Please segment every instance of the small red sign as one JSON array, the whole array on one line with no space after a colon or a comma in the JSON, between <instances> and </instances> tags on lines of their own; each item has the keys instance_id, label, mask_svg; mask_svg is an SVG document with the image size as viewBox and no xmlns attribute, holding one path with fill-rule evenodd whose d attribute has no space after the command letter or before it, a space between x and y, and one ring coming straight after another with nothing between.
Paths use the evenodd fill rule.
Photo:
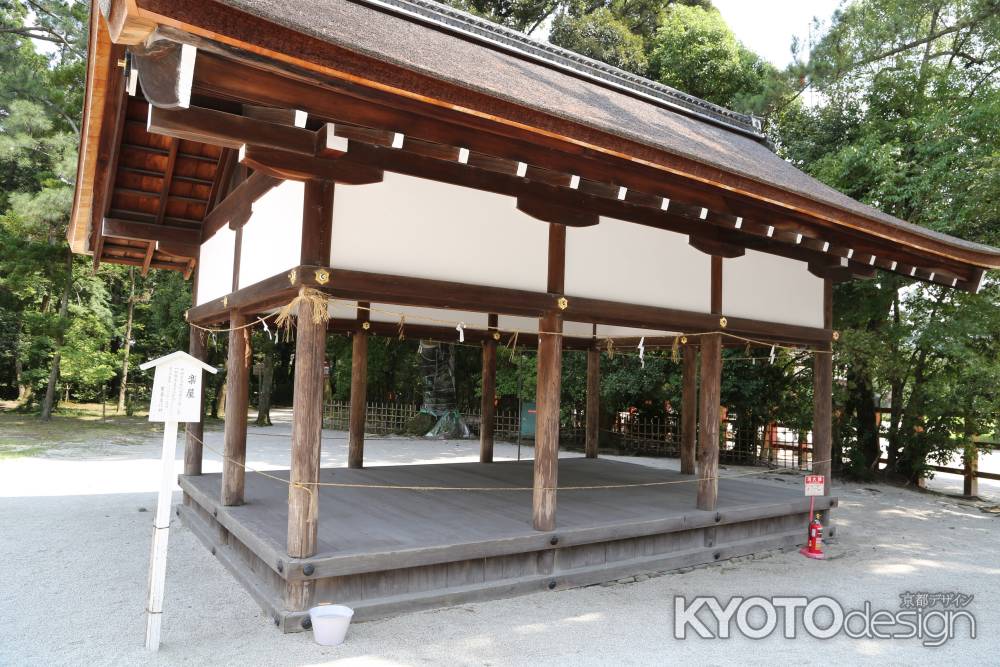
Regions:
<instances>
[{"instance_id":1,"label":"small red sign","mask_svg":"<svg viewBox=\"0 0 1000 667\"><path fill-rule=\"evenodd\" d=\"M820 496L824 495L825 487L825 477L822 475L808 475L804 477L805 495L808 496Z\"/></svg>"}]
</instances>

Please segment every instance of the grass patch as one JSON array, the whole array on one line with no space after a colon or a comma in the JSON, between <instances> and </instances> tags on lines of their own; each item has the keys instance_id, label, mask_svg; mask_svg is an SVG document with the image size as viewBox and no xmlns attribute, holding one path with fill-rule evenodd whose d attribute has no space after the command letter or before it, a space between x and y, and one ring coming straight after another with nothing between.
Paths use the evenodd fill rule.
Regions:
<instances>
[{"instance_id":1,"label":"grass patch","mask_svg":"<svg viewBox=\"0 0 1000 667\"><path fill-rule=\"evenodd\" d=\"M162 431L162 425L149 423L144 415L127 416L114 414L114 408L109 406L106 410L107 416L102 420L101 404L61 404L48 422L40 420L36 414L14 411L11 403L0 405L0 459L35 456L59 449L90 445L124 445L137 444Z\"/></svg>"}]
</instances>

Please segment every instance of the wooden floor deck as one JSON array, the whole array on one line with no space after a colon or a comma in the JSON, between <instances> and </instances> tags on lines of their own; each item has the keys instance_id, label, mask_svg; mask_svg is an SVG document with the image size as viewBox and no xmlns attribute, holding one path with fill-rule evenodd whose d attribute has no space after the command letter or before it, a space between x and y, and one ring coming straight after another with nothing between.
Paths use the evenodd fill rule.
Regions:
<instances>
[{"instance_id":1,"label":"wooden floor deck","mask_svg":"<svg viewBox=\"0 0 1000 667\"><path fill-rule=\"evenodd\" d=\"M666 470L604 459L565 458L560 460L556 531L543 533L531 528L531 490L456 490L472 487L531 488L532 462L467 463L324 469L320 481L347 484L448 487L444 490L320 487L319 553L308 559L289 559L286 554L287 484L248 472L244 506L220 506L220 475L216 474L180 478L185 493L184 518L287 631L301 619L303 610L283 608L283 590L287 582L313 581L314 600L352 603L363 617L463 600L590 583L645 571L721 559L803 541L809 503L798 486L761 482L749 478L720 480L718 509L712 513L695 509L695 478ZM575 489L566 487L627 485L672 482L665 485ZM819 499L818 510L830 505L830 499Z\"/></svg>"}]
</instances>

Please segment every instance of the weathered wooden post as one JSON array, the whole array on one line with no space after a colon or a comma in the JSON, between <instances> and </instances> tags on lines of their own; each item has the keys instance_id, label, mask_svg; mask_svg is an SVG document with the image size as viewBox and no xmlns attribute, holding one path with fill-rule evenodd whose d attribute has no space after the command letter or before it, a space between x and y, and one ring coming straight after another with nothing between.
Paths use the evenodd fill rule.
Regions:
<instances>
[{"instance_id":1,"label":"weathered wooden post","mask_svg":"<svg viewBox=\"0 0 1000 667\"><path fill-rule=\"evenodd\" d=\"M814 409L813 432L813 473L825 476L825 496L830 496L830 488L832 465L832 347L830 343L817 345L814 355ZM832 292L833 282L828 277L824 282L824 328L828 330L832 329ZM829 511L823 511L821 519L823 524L828 525Z\"/></svg>"},{"instance_id":2,"label":"weathered wooden post","mask_svg":"<svg viewBox=\"0 0 1000 667\"><path fill-rule=\"evenodd\" d=\"M184 454L184 475L201 475L203 464L203 449L202 444L204 437L203 423L200 416L198 422L188 422L185 427L186 439ZM204 362L206 357L206 333L192 326L190 329L189 354L200 361ZM204 405L204 385L202 384L199 391L199 415Z\"/></svg>"},{"instance_id":3,"label":"weathered wooden post","mask_svg":"<svg viewBox=\"0 0 1000 667\"><path fill-rule=\"evenodd\" d=\"M556 500L556 490L558 474L560 400L561 378L562 319L558 314L550 313L541 318L538 348L536 403L536 435L533 471L533 525L536 530L546 531L555 530Z\"/></svg>"},{"instance_id":4,"label":"weathered wooden post","mask_svg":"<svg viewBox=\"0 0 1000 667\"><path fill-rule=\"evenodd\" d=\"M174 465L176 450L178 422L192 423L201 419L200 391L203 370L216 374L215 369L186 353L179 351L140 365L141 370L156 368L149 412L149 422L164 422L164 433L161 454L161 472L151 549L149 581L146 614L147 618L145 646L153 652L159 650L172 492L175 484Z\"/></svg>"},{"instance_id":5,"label":"weathered wooden post","mask_svg":"<svg viewBox=\"0 0 1000 667\"><path fill-rule=\"evenodd\" d=\"M556 524L556 490L558 479L558 457L559 453L562 333L563 320L560 312L553 311L544 314L539 321L537 357L536 414L536 429L533 471L533 526L537 531L552 531ZM562 294L564 290L565 274L566 225L550 221L548 239L547 290L549 294ZM538 210L532 215L552 221L562 219L564 211L545 211L540 217ZM560 308L565 308L568 302L562 296L558 302ZM524 210L520 199L517 206Z\"/></svg>"},{"instance_id":6,"label":"weathered wooden post","mask_svg":"<svg viewBox=\"0 0 1000 667\"><path fill-rule=\"evenodd\" d=\"M585 453L587 458L597 458L599 446L600 391L600 354L595 341L592 347L587 350L586 393L586 407L585 414L586 422Z\"/></svg>"},{"instance_id":7,"label":"weathered wooden post","mask_svg":"<svg viewBox=\"0 0 1000 667\"><path fill-rule=\"evenodd\" d=\"M226 410L225 408L224 454L222 478L222 504L228 506L241 505L244 501L247 422L247 414L249 398L249 378L251 355L249 339L250 335L246 316L234 310L230 317Z\"/></svg>"},{"instance_id":8,"label":"weathered wooden post","mask_svg":"<svg viewBox=\"0 0 1000 667\"><path fill-rule=\"evenodd\" d=\"M364 443L366 419L368 343L368 334L360 328L352 334L352 358L349 415L349 437L348 468L362 468L364 460Z\"/></svg>"},{"instance_id":9,"label":"weathered wooden post","mask_svg":"<svg viewBox=\"0 0 1000 667\"><path fill-rule=\"evenodd\" d=\"M315 317L312 308L328 306L302 301L296 314L296 347L294 372L291 464L289 476L287 552L290 557L304 558L315 555L318 525L319 487L314 485L319 481L321 448L324 386L323 373L325 362L327 322L326 317ZM324 265L329 260L334 190L334 183L322 180L310 180L305 183L303 199L303 228L300 257L304 265ZM308 604L311 582L293 582L288 584L287 601L291 609L302 609ZM320 276L324 269L318 269Z\"/></svg>"},{"instance_id":10,"label":"weathered wooden post","mask_svg":"<svg viewBox=\"0 0 1000 667\"><path fill-rule=\"evenodd\" d=\"M697 509L714 510L717 504L718 486L721 380L721 360L722 338L719 332L700 336L700 396L698 442L698 474ZM722 257L713 255L711 259L711 312L720 316L719 327L724 328L724 320L721 316L723 269Z\"/></svg>"},{"instance_id":11,"label":"weathered wooden post","mask_svg":"<svg viewBox=\"0 0 1000 667\"><path fill-rule=\"evenodd\" d=\"M318 501L319 489L313 485L319 481L322 423L323 369L325 358L326 322L314 322L309 304L301 303L296 321L296 353L295 357L290 481L288 501L288 556L303 558L315 555L318 521Z\"/></svg>"},{"instance_id":12,"label":"weathered wooden post","mask_svg":"<svg viewBox=\"0 0 1000 667\"><path fill-rule=\"evenodd\" d=\"M488 463L493 461L495 422L496 368L497 362L496 354L497 342L491 333L497 329L498 315L491 314L488 321L491 334L482 344L481 414L480 427L480 463Z\"/></svg>"},{"instance_id":13,"label":"weathered wooden post","mask_svg":"<svg viewBox=\"0 0 1000 667\"><path fill-rule=\"evenodd\" d=\"M681 432L680 471L683 474L695 474L697 431L697 392L698 352L696 347L689 342L682 347L682 379Z\"/></svg>"},{"instance_id":14,"label":"weathered wooden post","mask_svg":"<svg viewBox=\"0 0 1000 667\"><path fill-rule=\"evenodd\" d=\"M721 334L712 333L701 337L701 379L698 441L698 477L697 509L714 510L717 504L720 422L721 348Z\"/></svg>"}]
</instances>

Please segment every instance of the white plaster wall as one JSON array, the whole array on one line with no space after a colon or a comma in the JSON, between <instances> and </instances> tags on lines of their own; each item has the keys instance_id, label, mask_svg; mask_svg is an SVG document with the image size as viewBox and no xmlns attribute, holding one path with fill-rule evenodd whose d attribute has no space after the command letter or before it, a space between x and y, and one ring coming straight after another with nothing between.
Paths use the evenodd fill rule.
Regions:
<instances>
[{"instance_id":1,"label":"white plaster wall","mask_svg":"<svg viewBox=\"0 0 1000 667\"><path fill-rule=\"evenodd\" d=\"M336 186L330 266L341 268L498 287L545 291L547 272L548 225L516 211L514 198L387 172L382 183L362 186Z\"/></svg>"},{"instance_id":2,"label":"white plaster wall","mask_svg":"<svg viewBox=\"0 0 1000 667\"><path fill-rule=\"evenodd\" d=\"M198 268L197 304L199 305L228 294L232 291L232 284L235 241L235 232L225 226L201 246Z\"/></svg>"},{"instance_id":3,"label":"white plaster wall","mask_svg":"<svg viewBox=\"0 0 1000 667\"><path fill-rule=\"evenodd\" d=\"M304 183L295 181L285 181L265 194L253 204L251 217L243 228L240 260L239 287L246 287L299 265L301 256L302 219Z\"/></svg>"},{"instance_id":4,"label":"white plaster wall","mask_svg":"<svg viewBox=\"0 0 1000 667\"><path fill-rule=\"evenodd\" d=\"M516 331L531 334L537 333L539 329L539 319L517 316L499 315L498 320L498 327L505 335ZM588 323L565 321L563 325L563 334L571 337L588 338L592 336L592 325Z\"/></svg>"},{"instance_id":5,"label":"white plaster wall","mask_svg":"<svg viewBox=\"0 0 1000 667\"><path fill-rule=\"evenodd\" d=\"M567 229L565 292L570 295L602 299L625 303L674 308L705 313L710 312L710 257L687 244L688 236L610 218L601 218L600 224L592 227Z\"/></svg>"},{"instance_id":6,"label":"white plaster wall","mask_svg":"<svg viewBox=\"0 0 1000 667\"><path fill-rule=\"evenodd\" d=\"M446 309L437 309L378 303L372 303L370 317L371 321L399 323L401 314L406 316L406 324L452 328L461 322L470 329L486 330L488 326L488 314ZM456 329L455 334L457 341L458 333Z\"/></svg>"},{"instance_id":7,"label":"white plaster wall","mask_svg":"<svg viewBox=\"0 0 1000 667\"><path fill-rule=\"evenodd\" d=\"M675 335L676 332L671 332L659 330L653 330L628 327L605 325L598 325L598 338L615 337L662 337Z\"/></svg>"},{"instance_id":8,"label":"white plaster wall","mask_svg":"<svg viewBox=\"0 0 1000 667\"><path fill-rule=\"evenodd\" d=\"M817 327L823 327L823 280L809 273L806 263L799 261L755 251L747 250L744 257L723 260L723 295L722 312L727 315L787 324Z\"/></svg>"}]
</instances>

